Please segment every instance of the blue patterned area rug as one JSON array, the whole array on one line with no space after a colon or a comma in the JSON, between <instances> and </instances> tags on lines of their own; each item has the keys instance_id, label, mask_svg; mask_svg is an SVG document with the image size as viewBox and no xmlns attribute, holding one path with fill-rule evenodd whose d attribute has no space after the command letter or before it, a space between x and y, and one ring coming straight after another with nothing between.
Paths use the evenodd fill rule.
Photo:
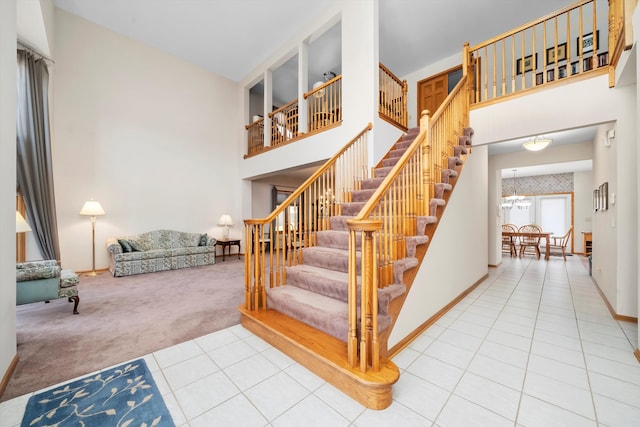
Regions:
<instances>
[{"instance_id":1,"label":"blue patterned area rug","mask_svg":"<svg viewBox=\"0 0 640 427\"><path fill-rule=\"evenodd\" d=\"M144 360L139 359L63 385L32 396L27 404L21 427L34 426L86 426L107 427L111 426L124 427L153 427L176 427Z\"/></svg>"}]
</instances>

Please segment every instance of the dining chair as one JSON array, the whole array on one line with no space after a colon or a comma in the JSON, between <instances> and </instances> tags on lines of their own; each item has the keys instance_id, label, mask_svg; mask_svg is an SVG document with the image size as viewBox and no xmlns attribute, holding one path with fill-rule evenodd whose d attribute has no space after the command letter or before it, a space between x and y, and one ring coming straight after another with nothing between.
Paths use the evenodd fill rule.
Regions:
<instances>
[{"instance_id":1,"label":"dining chair","mask_svg":"<svg viewBox=\"0 0 640 427\"><path fill-rule=\"evenodd\" d=\"M513 236L502 236L502 252L509 252L512 257L517 256L517 249L516 245L517 237ZM519 230L515 224L502 224L502 231L511 232L516 232Z\"/></svg>"},{"instance_id":2,"label":"dining chair","mask_svg":"<svg viewBox=\"0 0 640 427\"><path fill-rule=\"evenodd\" d=\"M539 237L534 237L520 236L520 249L519 254L521 258L525 253L534 253L538 260L540 257L540 251L539 247L541 238ZM542 228L536 224L529 224L521 226L518 230L518 232L542 232ZM527 249L532 249L536 252L527 252Z\"/></svg>"},{"instance_id":3,"label":"dining chair","mask_svg":"<svg viewBox=\"0 0 640 427\"><path fill-rule=\"evenodd\" d=\"M550 247L550 250L556 249L560 249L564 260L566 263L566 247L571 237L573 230L573 226L562 236L556 237L552 237L549 247Z\"/></svg>"}]
</instances>

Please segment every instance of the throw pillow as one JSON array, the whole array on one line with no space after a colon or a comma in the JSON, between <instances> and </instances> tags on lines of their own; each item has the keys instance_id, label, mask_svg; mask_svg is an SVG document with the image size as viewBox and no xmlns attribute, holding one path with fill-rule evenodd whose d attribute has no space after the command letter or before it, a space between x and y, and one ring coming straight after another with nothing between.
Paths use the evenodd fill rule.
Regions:
<instances>
[{"instance_id":1,"label":"throw pillow","mask_svg":"<svg viewBox=\"0 0 640 427\"><path fill-rule=\"evenodd\" d=\"M202 246L206 246L208 241L208 237L207 233L205 233L200 235L199 244L197 245Z\"/></svg>"},{"instance_id":2,"label":"throw pillow","mask_svg":"<svg viewBox=\"0 0 640 427\"><path fill-rule=\"evenodd\" d=\"M122 248L123 252L127 253L128 252L133 252L133 249L131 245L127 240L123 239L118 239L118 241Z\"/></svg>"},{"instance_id":3,"label":"throw pillow","mask_svg":"<svg viewBox=\"0 0 640 427\"><path fill-rule=\"evenodd\" d=\"M141 251L139 244L136 241L132 240L128 240L128 242L130 245L132 249L132 252Z\"/></svg>"}]
</instances>

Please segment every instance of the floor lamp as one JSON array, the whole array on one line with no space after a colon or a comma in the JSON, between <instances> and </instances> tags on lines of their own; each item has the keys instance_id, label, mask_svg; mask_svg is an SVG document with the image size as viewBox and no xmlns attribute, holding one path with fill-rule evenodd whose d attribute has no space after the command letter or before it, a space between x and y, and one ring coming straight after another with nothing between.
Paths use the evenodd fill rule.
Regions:
<instances>
[{"instance_id":1,"label":"floor lamp","mask_svg":"<svg viewBox=\"0 0 640 427\"><path fill-rule=\"evenodd\" d=\"M95 268L95 230L96 216L105 215L105 212L99 202L92 199L86 202L85 203L80 212L80 215L91 216L92 230L92 271L89 273L86 274L90 276L94 276L97 274Z\"/></svg>"}]
</instances>

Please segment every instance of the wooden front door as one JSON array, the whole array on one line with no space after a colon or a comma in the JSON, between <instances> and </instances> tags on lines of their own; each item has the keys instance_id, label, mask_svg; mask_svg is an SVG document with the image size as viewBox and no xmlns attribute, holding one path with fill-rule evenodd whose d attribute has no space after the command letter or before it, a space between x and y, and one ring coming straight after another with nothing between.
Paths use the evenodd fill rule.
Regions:
<instances>
[{"instance_id":1,"label":"wooden front door","mask_svg":"<svg viewBox=\"0 0 640 427\"><path fill-rule=\"evenodd\" d=\"M457 79L456 81L451 81L453 87L460 78L461 65L427 78L418 82L418 86L417 91L418 95L417 110L418 123L423 110L428 110L431 116L436 110L442 103L448 95L450 84L450 78Z\"/></svg>"}]
</instances>

